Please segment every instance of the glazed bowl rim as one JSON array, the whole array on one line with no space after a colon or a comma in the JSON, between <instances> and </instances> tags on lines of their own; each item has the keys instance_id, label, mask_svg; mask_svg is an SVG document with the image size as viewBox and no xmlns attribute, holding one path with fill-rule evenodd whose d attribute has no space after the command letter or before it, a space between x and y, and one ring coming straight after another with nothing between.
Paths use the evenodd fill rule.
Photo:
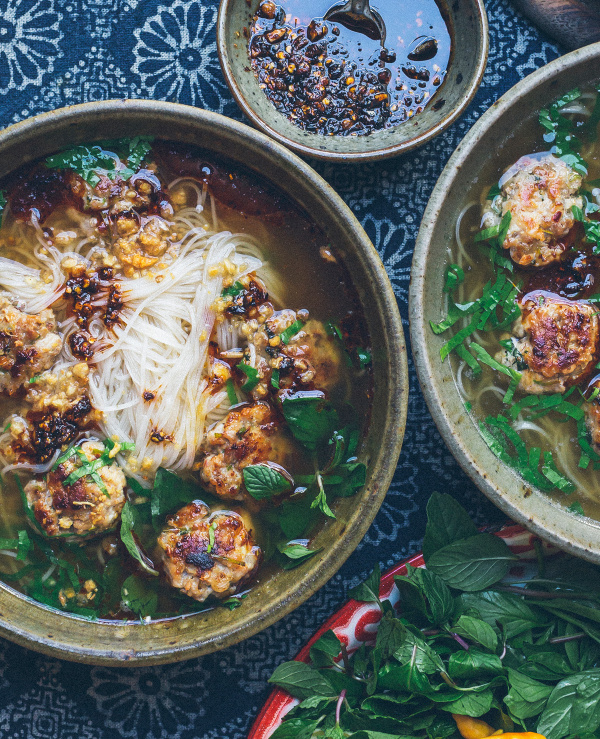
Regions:
<instances>
[{"instance_id":1,"label":"glazed bowl rim","mask_svg":"<svg viewBox=\"0 0 600 739\"><path fill-rule=\"evenodd\" d=\"M263 132L301 155L325 161L336 162L362 162L375 161L397 156L410 151L424 144L447 129L463 114L472 101L479 88L486 68L489 51L489 27L484 0L469 0L475 8L477 17L477 34L481 42L481 52L478 57L475 70L460 102L436 123L424 132L401 143L383 147L372 151L360 151L340 152L323 150L294 140L269 124L255 109L245 96L241 85L233 72L227 49L226 31L230 6L240 0L220 0L217 21L217 50L222 72L228 87L237 104L253 125Z\"/></svg>"},{"instance_id":2,"label":"glazed bowl rim","mask_svg":"<svg viewBox=\"0 0 600 739\"><path fill-rule=\"evenodd\" d=\"M557 58L522 79L499 98L475 123L453 153L441 174L427 204L416 241L411 268L411 281L409 291L410 338L418 379L429 410L443 439L463 470L486 496L513 520L563 550L596 563L600 562L600 523L586 517L570 514L544 494L539 492L540 502L535 504L535 513L523 511L508 491L512 482L501 478L510 468L494 457L496 464L493 469L484 465L469 449L463 437L464 426L452 419L445 405L448 389L437 375L425 347L432 333L426 317L425 294L428 261L438 255L433 238L446 198L461 170L468 165L470 156L482 137L515 105L519 104L542 83L558 81L561 73L590 60L600 61L600 41ZM571 539L561 532L561 524L556 522L564 515L569 515L567 526L577 532ZM528 487L515 472L511 486ZM453 381L451 393L459 393ZM545 521L538 513L538 507L546 516ZM595 78L600 76L600 68Z\"/></svg>"},{"instance_id":3,"label":"glazed bowl rim","mask_svg":"<svg viewBox=\"0 0 600 739\"><path fill-rule=\"evenodd\" d=\"M263 607L244 614L243 608L235 609L241 618L228 628L218 626L208 640L158 649L139 650L132 654L116 636L121 622L89 621L44 606L0 583L0 635L48 655L85 663L111 665L159 664L200 656L235 644L261 631L292 611L326 583L354 550L368 529L382 502L394 474L403 439L407 413L408 373L402 322L391 284L377 251L350 209L328 183L306 163L279 143L246 125L210 111L174 103L141 99L126 100L116 99L82 104L46 112L10 126L0 132L0 151L26 145L27 141L48 132L75 130L76 141L86 141L79 131L103 119L147 121L150 128L175 119L179 127L172 139L186 140L184 133L196 126L199 134L214 130L226 142L235 141L248 154L258 154L292 175L289 182L300 184L303 189L296 197L284 185L284 190L294 203L314 192L322 202L326 225L343 230L354 257L359 261L362 283L367 285L377 319L386 329L386 346L394 347L394 352L386 352L379 371L393 371L394 382L389 382L382 399L386 404L385 424L376 430L380 449L387 448L387 458L379 450L375 456L369 483L358 495L364 516L353 510L343 535L331 542L321 561L300 574L294 587L278 593ZM17 607L15 601L40 612L34 623L44 622L43 629L35 635L15 620L7 620L4 606L8 603ZM61 643L54 632L53 625L61 626L70 621L84 624L90 640L85 643ZM94 646L94 635L103 634L109 640L115 638L114 647ZM165 620L131 625L150 634ZM176 618L178 622L201 618L205 613ZM370 425L365 438L369 438L375 431Z\"/></svg>"}]
</instances>

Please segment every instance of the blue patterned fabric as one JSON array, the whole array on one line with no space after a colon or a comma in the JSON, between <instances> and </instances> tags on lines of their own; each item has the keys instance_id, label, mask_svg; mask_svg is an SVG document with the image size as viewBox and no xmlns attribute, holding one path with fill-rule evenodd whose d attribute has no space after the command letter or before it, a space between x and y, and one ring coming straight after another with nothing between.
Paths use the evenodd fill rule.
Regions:
<instances>
[{"instance_id":1,"label":"blue patterned fabric","mask_svg":"<svg viewBox=\"0 0 600 739\"><path fill-rule=\"evenodd\" d=\"M236 647L201 659L164 667L137 669L90 668L47 658L0 640L0 736L5 738L98 739L137 737L144 739L242 739L269 691L266 681L277 663L292 657L323 620L343 602L348 589L365 576L377 560L386 568L419 548L424 528L424 508L430 492L436 488L453 494L468 507L481 523L503 519L465 477L443 444L424 403L411 365L411 390L406 438L394 482L376 519L360 546L332 580L303 606L271 628ZM217 0L0 0L0 125L4 126L40 112L80 102L120 97L151 97L204 107L241 120L241 116L224 83L217 58L215 36ZM377 247L391 278L407 329L407 298L412 251L419 222L431 191L447 159L474 122L512 84L562 53L513 9L508 0L487 1L491 32L490 57L483 83L467 113L453 127L417 151L385 163L354 166L318 164L317 169L346 200Z\"/></svg>"}]
</instances>

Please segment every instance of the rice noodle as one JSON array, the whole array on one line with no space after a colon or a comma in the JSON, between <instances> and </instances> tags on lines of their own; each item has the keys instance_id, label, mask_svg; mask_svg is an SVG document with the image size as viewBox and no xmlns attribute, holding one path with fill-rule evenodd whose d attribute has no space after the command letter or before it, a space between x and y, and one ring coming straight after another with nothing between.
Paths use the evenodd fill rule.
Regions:
<instances>
[{"instance_id":1,"label":"rice noodle","mask_svg":"<svg viewBox=\"0 0 600 739\"><path fill-rule=\"evenodd\" d=\"M121 313L121 323L103 337L104 348L95 354L96 370L90 374L90 392L93 405L104 414L103 430L107 436L135 444L135 453L127 460L130 472L143 483L159 465L175 471L190 469L203 440L208 416L212 421L223 416L229 406L226 392L213 396L207 380L209 369L208 347L216 316L212 305L224 289L223 266L226 262L233 267L235 274L229 276L235 280L262 267L262 262L247 252L257 253L257 246L246 236L226 232L212 233L201 223L187 231L179 246L179 254L157 280L155 275L137 279L121 279L119 285L125 306ZM177 216L188 225L204 218L198 211L188 209ZM236 333L230 326L217 329L219 341ZM154 432L167 439L158 443L150 439ZM145 390L155 395L151 401L143 400Z\"/></svg>"}]
</instances>

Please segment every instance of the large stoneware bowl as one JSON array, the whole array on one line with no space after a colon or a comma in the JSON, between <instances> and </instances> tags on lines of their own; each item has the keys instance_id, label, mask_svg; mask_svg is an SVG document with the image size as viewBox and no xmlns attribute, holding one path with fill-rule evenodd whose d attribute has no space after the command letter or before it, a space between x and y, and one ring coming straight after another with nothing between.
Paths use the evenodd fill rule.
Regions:
<instances>
[{"instance_id":1,"label":"large stoneware bowl","mask_svg":"<svg viewBox=\"0 0 600 739\"><path fill-rule=\"evenodd\" d=\"M457 460L479 488L510 517L562 549L600 563L600 522L572 514L539 491L531 489L518 474L496 458L487 446L473 420L466 412L453 378L449 362L440 362L440 347L447 339L447 334L434 335L428 322L440 320L445 311L442 288L458 215L473 184L479 182L483 188L499 168L506 167L527 151L528 140L523 131L524 122L565 92L600 79L600 42L571 53L550 63L521 81L488 110L473 127L452 156L438 181L425 212L418 237L412 266L410 296L411 339L419 379L430 410L444 439Z\"/></svg>"},{"instance_id":2,"label":"large stoneware bowl","mask_svg":"<svg viewBox=\"0 0 600 739\"><path fill-rule=\"evenodd\" d=\"M23 121L0 132L0 176L29 161L69 145L109 138L146 135L195 144L229 157L267 178L312 217L337 247L356 287L372 338L374 389L370 428L359 454L368 466L367 486L353 498L340 499L336 520L330 520L317 532L313 548L323 550L306 565L262 579L251 591L241 607L231 611L222 608L151 624L92 622L58 612L38 604L1 583L0 588L0 635L50 655L83 662L111 664L163 663L205 654L234 644L266 628L301 604L335 573L364 536L385 495L396 466L405 427L407 400L407 377L406 354L401 322L392 288L377 253L359 223L337 194L305 163L265 135L216 114L185 106L161 102L116 100L87 104L58 110Z\"/></svg>"}]
</instances>

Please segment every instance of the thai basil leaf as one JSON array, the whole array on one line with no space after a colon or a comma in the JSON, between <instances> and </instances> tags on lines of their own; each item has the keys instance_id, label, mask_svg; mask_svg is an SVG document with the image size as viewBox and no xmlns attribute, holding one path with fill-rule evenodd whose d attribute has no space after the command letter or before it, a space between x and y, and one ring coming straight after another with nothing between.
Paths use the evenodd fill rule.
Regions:
<instances>
[{"instance_id":1,"label":"thai basil leaf","mask_svg":"<svg viewBox=\"0 0 600 739\"><path fill-rule=\"evenodd\" d=\"M512 715L519 719L526 719L538 715L543 710L552 691L552 687L523 674L516 670L508 668L508 674L510 689L504 701L510 710Z\"/></svg>"},{"instance_id":2,"label":"thai basil leaf","mask_svg":"<svg viewBox=\"0 0 600 739\"><path fill-rule=\"evenodd\" d=\"M456 541L472 537L478 533L476 527L463 507L449 495L433 492L427 504L427 522L423 544L423 553L426 563L431 555L436 551Z\"/></svg>"},{"instance_id":3,"label":"thai basil leaf","mask_svg":"<svg viewBox=\"0 0 600 739\"><path fill-rule=\"evenodd\" d=\"M469 538L448 545L432 554L427 563L428 568L441 577L448 586L468 592L483 590L501 579L506 575L517 556L512 553L504 541L490 534L478 534Z\"/></svg>"},{"instance_id":4,"label":"thai basil leaf","mask_svg":"<svg viewBox=\"0 0 600 739\"><path fill-rule=\"evenodd\" d=\"M455 633L464 638L477 643L491 651L495 651L498 644L498 638L495 631L489 624L482 620L466 615L461 615L457 622L452 628Z\"/></svg>"},{"instance_id":5,"label":"thai basil leaf","mask_svg":"<svg viewBox=\"0 0 600 739\"><path fill-rule=\"evenodd\" d=\"M316 695L330 697L337 695L329 682L317 670L302 662L296 661L289 661L278 666L268 681L283 688L296 698L303 699Z\"/></svg>"}]
</instances>

